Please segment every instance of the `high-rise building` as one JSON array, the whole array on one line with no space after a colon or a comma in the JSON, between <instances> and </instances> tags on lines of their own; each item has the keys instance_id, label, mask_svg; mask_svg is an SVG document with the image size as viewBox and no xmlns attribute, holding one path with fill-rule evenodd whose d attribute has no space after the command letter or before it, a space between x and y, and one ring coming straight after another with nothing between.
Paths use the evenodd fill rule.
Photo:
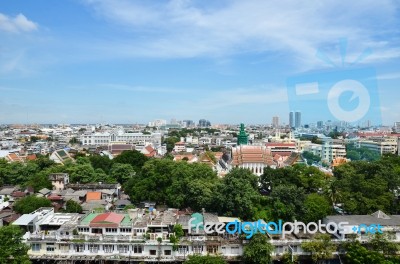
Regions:
<instances>
[{"instance_id":1,"label":"high-rise building","mask_svg":"<svg viewBox=\"0 0 400 264\"><path fill-rule=\"evenodd\" d=\"M273 116L272 121L272 127L277 128L279 127L279 116Z\"/></svg>"},{"instance_id":2,"label":"high-rise building","mask_svg":"<svg viewBox=\"0 0 400 264\"><path fill-rule=\"evenodd\" d=\"M321 129L322 127L323 129L324 122L322 121L318 121L317 124L317 128Z\"/></svg>"},{"instance_id":3,"label":"high-rise building","mask_svg":"<svg viewBox=\"0 0 400 264\"><path fill-rule=\"evenodd\" d=\"M290 128L294 128L295 127L294 116L294 112L291 111L289 114L289 126Z\"/></svg>"},{"instance_id":4,"label":"high-rise building","mask_svg":"<svg viewBox=\"0 0 400 264\"><path fill-rule=\"evenodd\" d=\"M394 129L396 133L400 133L400 122L395 122L394 125Z\"/></svg>"},{"instance_id":5,"label":"high-rise building","mask_svg":"<svg viewBox=\"0 0 400 264\"><path fill-rule=\"evenodd\" d=\"M211 125L210 121L209 120L201 119L200 118L198 125L200 127L210 127Z\"/></svg>"},{"instance_id":6,"label":"high-rise building","mask_svg":"<svg viewBox=\"0 0 400 264\"><path fill-rule=\"evenodd\" d=\"M295 113L295 127L297 128L301 127L301 112L297 111Z\"/></svg>"}]
</instances>

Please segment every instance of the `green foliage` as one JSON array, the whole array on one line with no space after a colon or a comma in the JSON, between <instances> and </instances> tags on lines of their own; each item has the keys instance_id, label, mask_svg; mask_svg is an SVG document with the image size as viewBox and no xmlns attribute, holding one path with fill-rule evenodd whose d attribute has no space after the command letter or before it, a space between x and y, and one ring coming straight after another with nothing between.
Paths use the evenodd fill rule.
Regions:
<instances>
[{"instance_id":1,"label":"green foliage","mask_svg":"<svg viewBox=\"0 0 400 264\"><path fill-rule=\"evenodd\" d=\"M276 221L280 219L284 221L292 221L299 218L304 215L304 206L305 196L304 189L300 187L300 188L294 185L280 185L274 188L270 196L270 201L272 212L272 219Z\"/></svg>"},{"instance_id":2,"label":"green foliage","mask_svg":"<svg viewBox=\"0 0 400 264\"><path fill-rule=\"evenodd\" d=\"M386 213L393 214L398 214L400 210L400 206L396 197L396 193L400 185L400 157L385 156L380 160L372 162L360 161L347 163L335 168L334 173L336 180L335 185L336 191L340 193L340 198L338 202L344 203L344 209L347 213L354 214L370 214L378 210L382 210Z\"/></svg>"},{"instance_id":3,"label":"green foliage","mask_svg":"<svg viewBox=\"0 0 400 264\"><path fill-rule=\"evenodd\" d=\"M203 202L207 203L205 207L209 208L212 201L211 197L192 197L193 192L199 191L195 188L192 188L193 183L198 183L198 181L206 182L212 184L218 181L217 175L211 168L204 164L196 163L190 164L186 162L177 162L167 159L152 159L145 163L140 173L126 183L125 188L125 192L130 195L133 201L138 202L145 200L149 200L154 201L159 204L165 204L171 207L180 208L190 207L195 208L201 208ZM212 191L203 188L202 192L212 194ZM202 186L206 188L207 184Z\"/></svg>"},{"instance_id":4,"label":"green foliage","mask_svg":"<svg viewBox=\"0 0 400 264\"><path fill-rule=\"evenodd\" d=\"M303 158L305 158L307 160L307 164L310 165L314 164L312 163L317 163L321 161L321 157L313 154L313 153L308 151L304 151L302 154Z\"/></svg>"},{"instance_id":5,"label":"green foliage","mask_svg":"<svg viewBox=\"0 0 400 264\"><path fill-rule=\"evenodd\" d=\"M174 232L177 239L179 239L184 236L184 232L182 226L183 225L177 224L176 224L173 229Z\"/></svg>"},{"instance_id":6,"label":"green foliage","mask_svg":"<svg viewBox=\"0 0 400 264\"><path fill-rule=\"evenodd\" d=\"M351 264L362 264L366 263L383 264L389 264L393 263L386 260L385 261L385 256L382 254L378 252L370 250L361 245L359 241L356 241L352 242L346 246L346 253L345 260L346 258L346 263Z\"/></svg>"},{"instance_id":7,"label":"green foliage","mask_svg":"<svg viewBox=\"0 0 400 264\"><path fill-rule=\"evenodd\" d=\"M68 200L66 203L66 207L65 212L68 213L82 213L83 210L81 205L78 203L72 200Z\"/></svg>"},{"instance_id":8,"label":"green foliage","mask_svg":"<svg viewBox=\"0 0 400 264\"><path fill-rule=\"evenodd\" d=\"M304 203L304 216L302 217L302 221L306 223L311 222L318 222L318 220L321 220L331 213L332 213L332 208L328 200L325 196L320 195L316 193L314 193L307 195L307 196Z\"/></svg>"},{"instance_id":9,"label":"green foliage","mask_svg":"<svg viewBox=\"0 0 400 264\"><path fill-rule=\"evenodd\" d=\"M208 255L208 256L195 255L191 255L188 260L185 261L184 264L226 264L227 262L220 256L212 256Z\"/></svg>"},{"instance_id":10,"label":"green foliage","mask_svg":"<svg viewBox=\"0 0 400 264\"><path fill-rule=\"evenodd\" d=\"M399 250L399 246L395 243L390 241L388 238L387 234L381 234L377 233L369 240L368 244L368 248L377 252L382 253L385 255L396 255Z\"/></svg>"},{"instance_id":11,"label":"green foliage","mask_svg":"<svg viewBox=\"0 0 400 264\"><path fill-rule=\"evenodd\" d=\"M179 142L180 140L180 138L175 136L169 136L168 138L164 139L164 142L166 145L167 152L171 152L173 149L175 145L175 143Z\"/></svg>"},{"instance_id":12,"label":"green foliage","mask_svg":"<svg viewBox=\"0 0 400 264\"><path fill-rule=\"evenodd\" d=\"M303 242L301 246L302 247L304 251L309 252L311 253L311 257L314 263L318 263L320 260L324 260L329 259L332 257L332 253L337 249L337 247L331 240L331 239L330 235L326 234L317 234L313 240L308 242Z\"/></svg>"},{"instance_id":13,"label":"green foliage","mask_svg":"<svg viewBox=\"0 0 400 264\"><path fill-rule=\"evenodd\" d=\"M130 179L135 175L135 172L131 164L114 163L111 168L110 172L110 176L118 182L122 184L126 182Z\"/></svg>"},{"instance_id":14,"label":"green foliage","mask_svg":"<svg viewBox=\"0 0 400 264\"><path fill-rule=\"evenodd\" d=\"M113 159L113 163L131 164L129 165L131 165L134 171L139 171L148 159L145 155L136 150L126 150L128 151L124 151L119 155Z\"/></svg>"},{"instance_id":15,"label":"green foliage","mask_svg":"<svg viewBox=\"0 0 400 264\"><path fill-rule=\"evenodd\" d=\"M230 216L236 216L247 221L253 219L255 212L255 205L259 204L261 196L258 191L258 177L249 170L240 168L235 168L226 175L218 186L215 194L214 203L218 206L217 210L219 214L224 214Z\"/></svg>"},{"instance_id":16,"label":"green foliage","mask_svg":"<svg viewBox=\"0 0 400 264\"><path fill-rule=\"evenodd\" d=\"M272 258L271 255L273 251L273 247L269 241L268 240L267 236L259 233L256 233L251 239L249 243L245 246L243 256L244 262L247 264L267 264L271 263Z\"/></svg>"},{"instance_id":17,"label":"green foliage","mask_svg":"<svg viewBox=\"0 0 400 264\"><path fill-rule=\"evenodd\" d=\"M363 147L358 148L353 145L355 144L348 144L346 145L346 149L347 155L346 153L347 158L353 161L357 161L361 160L368 161L376 161L380 159L380 153L371 150L367 148Z\"/></svg>"},{"instance_id":18,"label":"green foliage","mask_svg":"<svg viewBox=\"0 0 400 264\"><path fill-rule=\"evenodd\" d=\"M0 227L0 239L1 243L0 250L0 263L3 264L7 263L16 264L26 264L31 263L27 254L29 247L24 243L22 239L23 233L21 229L17 226L9 225L11 226L6 226Z\"/></svg>"},{"instance_id":19,"label":"green foliage","mask_svg":"<svg viewBox=\"0 0 400 264\"><path fill-rule=\"evenodd\" d=\"M28 214L36 210L41 207L51 207L51 201L46 198L42 197L37 197L33 195L31 195L20 199L15 202L14 206L14 210L20 214Z\"/></svg>"},{"instance_id":20,"label":"green foliage","mask_svg":"<svg viewBox=\"0 0 400 264\"><path fill-rule=\"evenodd\" d=\"M97 155L93 155L89 157L90 162L92 166L95 170L97 169L101 169L107 174L109 173L113 164L113 161L108 158L110 157L106 156Z\"/></svg>"}]
</instances>

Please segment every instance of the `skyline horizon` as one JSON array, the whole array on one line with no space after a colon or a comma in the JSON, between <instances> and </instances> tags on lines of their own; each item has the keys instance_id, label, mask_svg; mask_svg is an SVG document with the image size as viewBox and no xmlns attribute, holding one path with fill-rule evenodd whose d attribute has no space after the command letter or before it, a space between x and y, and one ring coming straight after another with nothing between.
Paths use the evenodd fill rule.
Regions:
<instances>
[{"instance_id":1,"label":"skyline horizon","mask_svg":"<svg viewBox=\"0 0 400 264\"><path fill-rule=\"evenodd\" d=\"M141 123L158 118L183 120L190 116L197 120L205 116L213 123L270 123L274 115L289 123L287 114L300 103L303 123L313 123L336 116L332 109L340 105L345 112L337 111L337 118L348 118L361 104L370 103L367 113L375 123L392 124L400 120L400 109L398 88L400 81L400 1L384 0L378 3L371 0L359 0L348 3L338 3L332 0L317 5L313 2L297 3L286 1L216 1L209 3L193 0L172 0L151 2L118 0L69 0L57 3L46 0L35 3L18 0L0 3L0 94L0 123L102 123ZM305 89L313 94L302 104L298 99L296 81L307 81ZM356 86L344 90L334 85L350 79L364 85L369 96L366 102L362 88ZM344 95L327 92L332 88Z\"/></svg>"}]
</instances>

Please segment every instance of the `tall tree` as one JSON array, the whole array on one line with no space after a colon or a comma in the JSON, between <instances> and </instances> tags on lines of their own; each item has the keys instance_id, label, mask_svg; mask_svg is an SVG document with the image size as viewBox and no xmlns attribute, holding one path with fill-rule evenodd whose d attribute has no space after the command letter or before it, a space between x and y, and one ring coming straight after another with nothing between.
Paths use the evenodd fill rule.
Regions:
<instances>
[{"instance_id":1,"label":"tall tree","mask_svg":"<svg viewBox=\"0 0 400 264\"><path fill-rule=\"evenodd\" d=\"M0 250L0 263L3 264L9 263L14 264L27 264L31 263L27 254L28 246L24 243L22 238L23 234L22 230L17 226L9 225L11 226L6 226L0 227L0 239L1 243Z\"/></svg>"},{"instance_id":2,"label":"tall tree","mask_svg":"<svg viewBox=\"0 0 400 264\"><path fill-rule=\"evenodd\" d=\"M255 233L257 234L254 234L250 241L245 247L244 249L243 258L246 264L267 264L271 263L272 258L271 255L273 251L273 247L269 241L266 235L264 235L260 233Z\"/></svg>"},{"instance_id":3,"label":"tall tree","mask_svg":"<svg viewBox=\"0 0 400 264\"><path fill-rule=\"evenodd\" d=\"M139 171L148 159L145 155L140 152L136 150L126 150L128 151L124 151L119 155L113 159L113 163L118 163L129 164L133 167L134 171Z\"/></svg>"},{"instance_id":4,"label":"tall tree","mask_svg":"<svg viewBox=\"0 0 400 264\"><path fill-rule=\"evenodd\" d=\"M336 249L337 248L335 244L331 241L331 239L330 235L326 234L317 234L313 240L308 242L303 242L301 246L302 247L304 251L309 252L311 253L311 257L314 263L318 263L323 260L329 259L331 258L333 253Z\"/></svg>"}]
</instances>

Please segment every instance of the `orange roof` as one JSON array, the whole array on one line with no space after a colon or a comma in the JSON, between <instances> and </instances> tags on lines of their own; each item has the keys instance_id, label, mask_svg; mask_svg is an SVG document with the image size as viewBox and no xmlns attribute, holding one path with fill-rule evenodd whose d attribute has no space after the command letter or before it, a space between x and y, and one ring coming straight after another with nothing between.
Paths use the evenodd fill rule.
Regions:
<instances>
[{"instance_id":1,"label":"orange roof","mask_svg":"<svg viewBox=\"0 0 400 264\"><path fill-rule=\"evenodd\" d=\"M275 165L270 149L269 149L264 146L254 146L244 145L238 147L232 148L232 164L235 165L240 165L244 163L262 163L270 166Z\"/></svg>"},{"instance_id":2,"label":"orange roof","mask_svg":"<svg viewBox=\"0 0 400 264\"><path fill-rule=\"evenodd\" d=\"M36 154L31 154L26 156L26 160L30 161L34 160L38 159L37 158Z\"/></svg>"},{"instance_id":3,"label":"orange roof","mask_svg":"<svg viewBox=\"0 0 400 264\"><path fill-rule=\"evenodd\" d=\"M87 192L86 201L99 200L101 200L101 192Z\"/></svg>"}]
</instances>

